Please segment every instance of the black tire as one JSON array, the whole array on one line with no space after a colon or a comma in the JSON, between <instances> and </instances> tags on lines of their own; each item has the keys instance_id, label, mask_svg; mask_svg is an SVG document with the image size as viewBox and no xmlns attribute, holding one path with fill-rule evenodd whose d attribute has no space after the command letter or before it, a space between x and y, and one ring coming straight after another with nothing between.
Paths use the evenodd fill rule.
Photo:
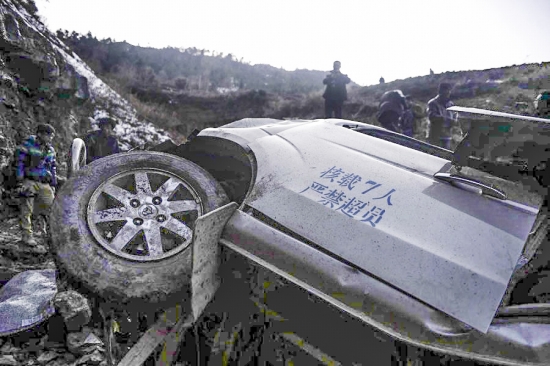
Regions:
<instances>
[{"instance_id":1,"label":"black tire","mask_svg":"<svg viewBox=\"0 0 550 366\"><path fill-rule=\"evenodd\" d=\"M221 187L208 172L192 162L173 155L156 152L134 152L113 155L96 161L76 172L72 178L67 181L58 193L51 212L52 235L52 247L61 270L93 292L103 297L124 302L135 300L154 302L162 301L186 288L190 281L192 263L190 246L170 257L152 261L141 262L121 257L109 251L97 241L90 229L87 219L87 206L94 192L104 182L122 172L140 169L152 169L165 171L176 177L192 188L200 200L200 205L204 214L228 203L228 198Z\"/></svg>"}]
</instances>

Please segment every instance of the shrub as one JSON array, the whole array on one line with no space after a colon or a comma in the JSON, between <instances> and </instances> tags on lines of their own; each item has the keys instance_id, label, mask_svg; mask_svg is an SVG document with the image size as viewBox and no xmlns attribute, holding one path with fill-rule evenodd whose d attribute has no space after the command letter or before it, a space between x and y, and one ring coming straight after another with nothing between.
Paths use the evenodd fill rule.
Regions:
<instances>
[{"instance_id":1,"label":"shrub","mask_svg":"<svg viewBox=\"0 0 550 366\"><path fill-rule=\"evenodd\" d=\"M177 78L174 83L176 88L179 90L185 90L187 86L187 80L184 78Z\"/></svg>"}]
</instances>

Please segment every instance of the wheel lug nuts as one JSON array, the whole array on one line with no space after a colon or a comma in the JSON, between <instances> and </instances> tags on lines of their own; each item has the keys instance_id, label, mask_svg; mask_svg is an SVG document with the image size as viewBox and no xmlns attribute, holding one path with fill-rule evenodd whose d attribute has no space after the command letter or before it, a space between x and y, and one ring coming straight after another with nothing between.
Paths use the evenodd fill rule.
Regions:
<instances>
[{"instance_id":1,"label":"wheel lug nuts","mask_svg":"<svg viewBox=\"0 0 550 366\"><path fill-rule=\"evenodd\" d=\"M158 215L157 217L157 221L159 222L163 222L166 221L166 217L163 215Z\"/></svg>"},{"instance_id":2,"label":"wheel lug nuts","mask_svg":"<svg viewBox=\"0 0 550 366\"><path fill-rule=\"evenodd\" d=\"M135 199L133 199L130 201L130 205L135 208L139 207L140 205L140 204L139 200Z\"/></svg>"},{"instance_id":3,"label":"wheel lug nuts","mask_svg":"<svg viewBox=\"0 0 550 366\"><path fill-rule=\"evenodd\" d=\"M154 203L152 204L159 205L162 203L162 198L158 197L154 197L152 201Z\"/></svg>"},{"instance_id":4,"label":"wheel lug nuts","mask_svg":"<svg viewBox=\"0 0 550 366\"><path fill-rule=\"evenodd\" d=\"M134 224L138 226L143 224L143 220L140 218L135 218L133 221Z\"/></svg>"}]
</instances>

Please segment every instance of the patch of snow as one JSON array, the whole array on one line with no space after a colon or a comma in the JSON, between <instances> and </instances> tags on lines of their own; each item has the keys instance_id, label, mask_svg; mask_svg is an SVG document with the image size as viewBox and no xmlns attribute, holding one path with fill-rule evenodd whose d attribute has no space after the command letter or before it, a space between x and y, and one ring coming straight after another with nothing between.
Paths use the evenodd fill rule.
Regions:
<instances>
[{"instance_id":1,"label":"patch of snow","mask_svg":"<svg viewBox=\"0 0 550 366\"><path fill-rule=\"evenodd\" d=\"M96 127L94 122L101 117L109 116L109 113L99 106L108 104L111 108L111 116L118 120L119 124L115 127L115 132L119 137L122 149L127 150L137 146L141 146L148 142L160 143L169 139L168 134L163 130L156 127L151 123L139 121L136 110L124 99L99 78L95 74L83 60L73 52L41 23L34 18L24 8L18 9L12 2L8 0L8 5L12 11L20 17L19 21L23 21L27 27L34 31L50 43L56 52L81 75L87 78L91 101L96 107L91 125L92 128Z\"/></svg>"},{"instance_id":2,"label":"patch of snow","mask_svg":"<svg viewBox=\"0 0 550 366\"><path fill-rule=\"evenodd\" d=\"M70 65L74 67L77 72L88 79L88 84L92 100L97 106L93 117L94 122L103 117L114 117L119 122L115 129L115 133L120 137L122 150L128 150L134 147L143 145L147 142L156 142L160 143L169 139L165 131L157 128L150 123L141 122L137 118L135 109L125 100L94 74L92 70L77 56L70 55L56 45L53 45L57 50ZM99 107L102 101L108 101L112 108L112 112L110 113L104 109Z\"/></svg>"},{"instance_id":3,"label":"patch of snow","mask_svg":"<svg viewBox=\"0 0 550 366\"><path fill-rule=\"evenodd\" d=\"M231 92L234 92L239 90L239 88L235 87L227 88L221 87L217 87L216 89L218 93L223 94L227 94Z\"/></svg>"},{"instance_id":4,"label":"patch of snow","mask_svg":"<svg viewBox=\"0 0 550 366\"><path fill-rule=\"evenodd\" d=\"M12 11L18 15L19 17L18 21L22 20L26 26L30 28L39 34L43 37L47 39L47 37L43 34L48 32L47 28L33 17L22 7L19 9L13 2L8 0L8 5Z\"/></svg>"}]
</instances>

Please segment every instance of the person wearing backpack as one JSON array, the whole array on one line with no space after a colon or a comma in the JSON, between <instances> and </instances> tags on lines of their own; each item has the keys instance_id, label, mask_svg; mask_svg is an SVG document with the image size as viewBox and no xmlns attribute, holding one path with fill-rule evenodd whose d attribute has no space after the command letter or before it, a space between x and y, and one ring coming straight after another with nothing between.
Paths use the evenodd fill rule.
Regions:
<instances>
[{"instance_id":1,"label":"person wearing backpack","mask_svg":"<svg viewBox=\"0 0 550 366\"><path fill-rule=\"evenodd\" d=\"M414 115L405 95L403 94L401 90L392 90L384 93L380 99L379 110L377 114L377 118L381 125L388 130L403 134L412 138L414 131Z\"/></svg>"},{"instance_id":2,"label":"person wearing backpack","mask_svg":"<svg viewBox=\"0 0 550 366\"><path fill-rule=\"evenodd\" d=\"M36 135L29 136L21 145L17 146L15 154L17 189L20 196L20 225L22 232L22 242L31 246L36 246L37 243L33 236L33 230L32 221L33 217L43 216L43 221L47 226L47 219L55 194L55 188L57 184L56 169L56 153L52 143L55 133L54 127L49 124L41 124L37 126Z\"/></svg>"}]
</instances>

